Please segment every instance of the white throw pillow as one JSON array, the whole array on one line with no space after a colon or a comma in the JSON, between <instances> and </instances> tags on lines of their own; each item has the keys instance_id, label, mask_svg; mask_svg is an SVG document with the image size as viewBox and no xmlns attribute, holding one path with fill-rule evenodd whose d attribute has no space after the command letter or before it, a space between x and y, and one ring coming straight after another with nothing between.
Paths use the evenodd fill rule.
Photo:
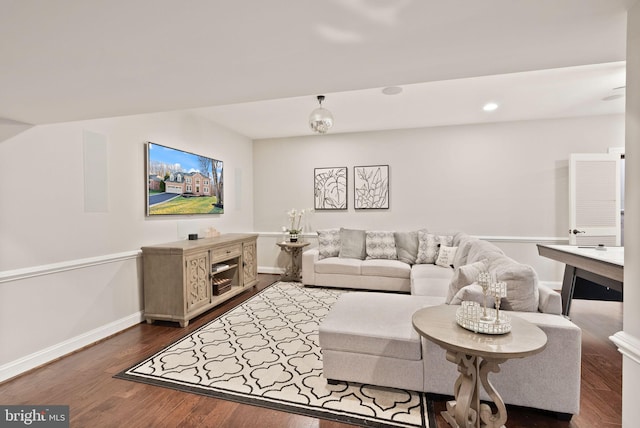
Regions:
<instances>
[{"instance_id":1,"label":"white throw pillow","mask_svg":"<svg viewBox=\"0 0 640 428\"><path fill-rule=\"evenodd\" d=\"M464 287L457 292L453 298L449 303L451 305L460 305L464 301L474 301L478 303L483 306L485 297L481 287L478 283L473 283ZM486 299L486 308L495 308L495 299L488 297Z\"/></svg>"},{"instance_id":2,"label":"white throw pillow","mask_svg":"<svg viewBox=\"0 0 640 428\"><path fill-rule=\"evenodd\" d=\"M487 270L488 266L486 260L482 260L474 263L461 266L454 269L454 273L451 279L447 296L445 303L450 303L453 298L459 290L466 286L476 282L479 273Z\"/></svg>"},{"instance_id":3,"label":"white throw pillow","mask_svg":"<svg viewBox=\"0 0 640 428\"><path fill-rule=\"evenodd\" d=\"M458 247L450 247L439 245L438 255L435 264L440 266L447 267L453 267L453 263Z\"/></svg>"}]
</instances>

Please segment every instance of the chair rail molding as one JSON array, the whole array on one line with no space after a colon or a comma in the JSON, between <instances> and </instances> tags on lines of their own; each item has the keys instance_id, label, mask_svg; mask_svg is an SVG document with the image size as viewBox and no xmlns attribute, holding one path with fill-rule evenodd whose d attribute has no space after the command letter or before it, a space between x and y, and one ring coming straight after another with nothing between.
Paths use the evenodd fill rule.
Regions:
<instances>
[{"instance_id":1,"label":"chair rail molding","mask_svg":"<svg viewBox=\"0 0 640 428\"><path fill-rule=\"evenodd\" d=\"M636 363L640 365L640 339L637 338L629 334L624 331L620 331L609 337L610 340L617 346L619 351L622 355L627 357Z\"/></svg>"},{"instance_id":2,"label":"chair rail molding","mask_svg":"<svg viewBox=\"0 0 640 428\"><path fill-rule=\"evenodd\" d=\"M95 257L79 259L31 267L4 271L0 272L0 283L10 282L29 278L73 270L110 263L141 257L141 250L135 250L133 251L110 254Z\"/></svg>"},{"instance_id":3,"label":"chair rail molding","mask_svg":"<svg viewBox=\"0 0 640 428\"><path fill-rule=\"evenodd\" d=\"M520 243L532 243L555 244L568 244L570 238L566 237L546 237L524 236L506 236L488 235L484 236L478 235L471 235L476 238L488 241L495 242ZM272 238L279 238L284 236L285 232L257 232L259 237ZM317 232L306 232L308 233L299 234L300 237L307 238L317 239Z\"/></svg>"}]
</instances>

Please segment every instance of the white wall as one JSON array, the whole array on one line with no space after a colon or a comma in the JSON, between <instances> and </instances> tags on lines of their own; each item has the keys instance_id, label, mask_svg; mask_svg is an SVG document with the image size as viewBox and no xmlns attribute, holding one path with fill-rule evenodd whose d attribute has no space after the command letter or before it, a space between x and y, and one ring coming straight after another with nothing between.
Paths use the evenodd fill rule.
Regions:
<instances>
[{"instance_id":1,"label":"white wall","mask_svg":"<svg viewBox=\"0 0 640 428\"><path fill-rule=\"evenodd\" d=\"M277 233L286 222L285 210L313 207L313 170L317 167L348 167L348 210L335 212L316 211L310 219L306 232L329 227L355 227L364 229L411 230L424 227L434 231L462 230L476 236L499 237L497 244L519 261L533 265L543 280L561 281L562 265L537 256L535 242L542 240L566 239L568 227L568 158L571 153L606 152L609 147L624 146L624 115L590 117L415 129L260 140L254 142L255 230L262 233L259 248L260 266L286 263L274 243L283 236ZM390 210L356 211L353 207L353 166L390 164Z\"/></svg>"},{"instance_id":2,"label":"white wall","mask_svg":"<svg viewBox=\"0 0 640 428\"><path fill-rule=\"evenodd\" d=\"M0 211L0 271L26 267L138 249L143 245L178 239L178 228L213 226L224 232L250 229L253 220L252 203L252 145L250 140L187 113L163 113L38 126L0 143L0 170L6 179L0 180L2 207ZM224 160L225 213L220 216L153 218L145 217L145 199L144 144L146 140ZM84 211L83 130L105 135L108 142L108 213L93 213ZM242 189L236 186L236 171L242 172Z\"/></svg>"},{"instance_id":3,"label":"white wall","mask_svg":"<svg viewBox=\"0 0 640 428\"><path fill-rule=\"evenodd\" d=\"M36 126L0 143L0 205L0 380L52 357L58 356L140 321L142 306L142 289L139 250L141 246L180 239L187 233L212 226L223 232L251 232L253 219L253 150L251 140L185 112L174 112ZM219 215L149 218L145 216L145 191L144 144L146 140L224 160L225 214ZM85 130L105 136L107 140L107 171L108 205L105 212L86 212L84 202L83 134Z\"/></svg>"}]
</instances>

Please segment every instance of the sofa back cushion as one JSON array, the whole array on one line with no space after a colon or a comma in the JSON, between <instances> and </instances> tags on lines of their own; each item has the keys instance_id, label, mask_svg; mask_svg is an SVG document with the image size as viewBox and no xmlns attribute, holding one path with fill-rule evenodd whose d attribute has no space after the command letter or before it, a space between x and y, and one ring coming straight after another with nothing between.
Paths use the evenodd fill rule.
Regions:
<instances>
[{"instance_id":1,"label":"sofa back cushion","mask_svg":"<svg viewBox=\"0 0 640 428\"><path fill-rule=\"evenodd\" d=\"M458 247L454 258L453 263L454 268L467 264L468 254L473 242L479 239L472 237L469 235L464 234L463 236L454 236L454 241L453 245Z\"/></svg>"},{"instance_id":2,"label":"sofa back cushion","mask_svg":"<svg viewBox=\"0 0 640 428\"><path fill-rule=\"evenodd\" d=\"M418 250L418 231L412 231L410 232L395 232L394 236L397 254L397 259L403 262L411 265L415 263L416 261Z\"/></svg>"},{"instance_id":3,"label":"sofa back cushion","mask_svg":"<svg viewBox=\"0 0 640 428\"><path fill-rule=\"evenodd\" d=\"M534 269L530 266L519 263L504 255L490 263L489 270L496 280L507 284L507 297L502 299L501 304L501 308L506 310L526 312L537 312L539 305L538 277Z\"/></svg>"},{"instance_id":4,"label":"sofa back cushion","mask_svg":"<svg viewBox=\"0 0 640 428\"><path fill-rule=\"evenodd\" d=\"M500 256L504 256L504 252L499 248L490 242L478 239L473 239L470 244L467 255L466 264L474 263L478 261L486 259L490 261Z\"/></svg>"},{"instance_id":5,"label":"sofa back cushion","mask_svg":"<svg viewBox=\"0 0 640 428\"><path fill-rule=\"evenodd\" d=\"M391 231L366 231L366 259L382 259L397 260L397 254L394 233Z\"/></svg>"},{"instance_id":6,"label":"sofa back cushion","mask_svg":"<svg viewBox=\"0 0 640 428\"><path fill-rule=\"evenodd\" d=\"M325 229L317 231L318 235L318 259L320 260L325 258L334 257L338 257L339 255L341 245L340 244L340 229L335 228L333 229Z\"/></svg>"},{"instance_id":7,"label":"sofa back cushion","mask_svg":"<svg viewBox=\"0 0 640 428\"><path fill-rule=\"evenodd\" d=\"M366 256L366 234L364 230L359 230L340 228L340 246L339 257L344 258L352 258L364 260Z\"/></svg>"}]
</instances>

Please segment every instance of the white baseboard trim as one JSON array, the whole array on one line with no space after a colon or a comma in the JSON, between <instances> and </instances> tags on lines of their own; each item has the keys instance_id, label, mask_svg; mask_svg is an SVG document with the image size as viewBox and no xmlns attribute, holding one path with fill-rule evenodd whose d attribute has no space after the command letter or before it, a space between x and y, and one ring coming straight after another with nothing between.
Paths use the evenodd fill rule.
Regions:
<instances>
[{"instance_id":1,"label":"white baseboard trim","mask_svg":"<svg viewBox=\"0 0 640 428\"><path fill-rule=\"evenodd\" d=\"M66 355L120 332L143 321L143 312L141 311L135 313L59 343L26 356L19 359L0 366L0 383Z\"/></svg>"},{"instance_id":2,"label":"white baseboard trim","mask_svg":"<svg viewBox=\"0 0 640 428\"><path fill-rule=\"evenodd\" d=\"M141 249L127 252L117 253L89 258L79 259L51 264L37 266L0 272L0 283L15 281L28 278L46 275L73 270L131 259L134 259L141 256Z\"/></svg>"},{"instance_id":3,"label":"white baseboard trim","mask_svg":"<svg viewBox=\"0 0 640 428\"><path fill-rule=\"evenodd\" d=\"M280 275L284 273L284 269L276 267L263 266L259 266L258 269L258 273L269 274L276 274Z\"/></svg>"},{"instance_id":4,"label":"white baseboard trim","mask_svg":"<svg viewBox=\"0 0 640 428\"><path fill-rule=\"evenodd\" d=\"M619 351L623 356L627 357L635 363L640 365L640 339L637 338L629 334L624 331L620 331L609 337L610 340L617 346Z\"/></svg>"}]
</instances>

